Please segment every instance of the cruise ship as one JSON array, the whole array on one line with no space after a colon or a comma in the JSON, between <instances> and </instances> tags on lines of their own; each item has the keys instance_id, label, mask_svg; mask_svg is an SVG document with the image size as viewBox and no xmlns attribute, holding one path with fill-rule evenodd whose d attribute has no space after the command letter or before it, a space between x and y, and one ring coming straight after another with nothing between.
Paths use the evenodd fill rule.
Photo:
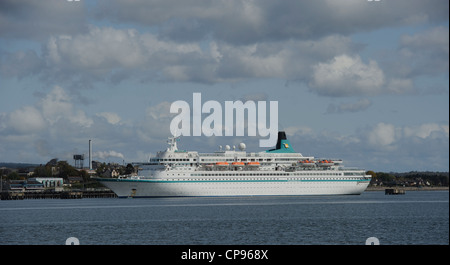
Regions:
<instances>
[{"instance_id":1,"label":"cruise ship","mask_svg":"<svg viewBox=\"0 0 450 265\"><path fill-rule=\"evenodd\" d=\"M167 150L158 152L156 156L149 158L148 162L136 164L140 169L138 175L120 176L116 178L95 178L100 182L117 194L121 198L197 196L256 196L279 195L330 195L361 194L367 187L371 179L370 175L365 175L365 170L343 167L343 160L333 159L319 159L309 156L304 156L300 153L295 152L285 133L281 131L278 135L276 148L261 152L247 152L245 143L239 143L238 148L227 145L212 153L199 153L195 151L179 150L177 146L178 137L169 137Z\"/></svg>"}]
</instances>

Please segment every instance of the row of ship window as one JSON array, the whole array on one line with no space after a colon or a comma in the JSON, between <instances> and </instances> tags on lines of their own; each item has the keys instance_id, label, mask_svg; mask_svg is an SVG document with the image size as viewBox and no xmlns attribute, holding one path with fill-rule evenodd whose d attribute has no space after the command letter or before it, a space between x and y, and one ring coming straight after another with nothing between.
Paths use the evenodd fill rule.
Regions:
<instances>
[{"instance_id":1,"label":"row of ship window","mask_svg":"<svg viewBox=\"0 0 450 265\"><path fill-rule=\"evenodd\" d=\"M197 161L197 159L179 158L172 158L158 159L154 158L149 161L151 162L168 162L187 161ZM203 158L199 161L206 162L236 162L234 158L211 159L208 158ZM239 162L244 162L248 161L252 162L257 161L264 162L272 162L272 159L268 158L264 158L255 159L253 158L249 159L243 158L238 161ZM298 161L298 158L276 158L275 161L281 161L279 162L286 161Z\"/></svg>"},{"instance_id":2,"label":"row of ship window","mask_svg":"<svg viewBox=\"0 0 450 265\"><path fill-rule=\"evenodd\" d=\"M263 181L280 180L277 178L196 178L192 179L167 179L167 181ZM297 181L312 180L316 181L317 180L331 180L335 181L342 180L355 180L352 178L344 178L346 177L338 178L331 178L333 179L327 178L317 178L306 177L302 178L288 178L285 180L290 181Z\"/></svg>"},{"instance_id":3,"label":"row of ship window","mask_svg":"<svg viewBox=\"0 0 450 265\"><path fill-rule=\"evenodd\" d=\"M163 162L172 161L170 162L179 161L191 161L190 159L184 158L170 159L170 158L168 159L150 159L150 162ZM193 159L192 161L197 161L197 159Z\"/></svg>"},{"instance_id":4,"label":"row of ship window","mask_svg":"<svg viewBox=\"0 0 450 265\"><path fill-rule=\"evenodd\" d=\"M329 173L313 173L309 172L305 173L301 172L303 173L291 173L293 174L285 173L229 173L219 174L209 173L191 174L191 176L342 176L342 174L340 173L333 173L335 172ZM356 175L360 176L360 174L353 174Z\"/></svg>"}]
</instances>

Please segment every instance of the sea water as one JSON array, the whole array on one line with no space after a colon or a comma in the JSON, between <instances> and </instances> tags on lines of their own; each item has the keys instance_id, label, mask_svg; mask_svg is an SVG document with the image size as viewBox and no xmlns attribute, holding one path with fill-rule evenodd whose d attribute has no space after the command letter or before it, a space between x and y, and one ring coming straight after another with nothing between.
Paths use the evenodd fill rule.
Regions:
<instances>
[{"instance_id":1,"label":"sea water","mask_svg":"<svg viewBox=\"0 0 450 265\"><path fill-rule=\"evenodd\" d=\"M127 199L108 198L102 199L79 199L67 200L57 199L6 201L0 201L0 244L29 245L65 245L67 238L74 238L82 245L190 245L195 244L206 245L260 245L365 245L367 238L376 238L380 245L449 244L449 191L407 191L405 195L386 195L382 192L365 192L361 195L337 196L272 196L250 197L198 197Z\"/></svg>"}]
</instances>

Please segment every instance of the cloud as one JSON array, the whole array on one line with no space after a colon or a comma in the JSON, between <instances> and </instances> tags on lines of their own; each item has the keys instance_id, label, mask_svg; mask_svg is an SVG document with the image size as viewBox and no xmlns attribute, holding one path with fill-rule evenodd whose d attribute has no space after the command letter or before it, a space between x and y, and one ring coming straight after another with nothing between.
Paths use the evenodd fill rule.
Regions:
<instances>
[{"instance_id":1,"label":"cloud","mask_svg":"<svg viewBox=\"0 0 450 265\"><path fill-rule=\"evenodd\" d=\"M109 27L99 27L91 26L88 33L83 34L51 36L42 48L42 56L33 51L4 54L0 69L3 76L12 77L24 77L28 75L36 75L48 84L57 83L71 84L72 90L92 86L93 83L102 81L116 83L126 79L136 79L144 81L157 81L213 83L230 82L255 78L285 78L291 80L307 80L311 74L310 65L318 61L329 60L338 54L356 51L361 48L346 37L334 35L312 41L290 40L286 42L264 43L235 46L223 42L209 41L206 46L198 43L182 43L161 39L158 35L150 33L141 33L134 29L116 29Z\"/></svg>"},{"instance_id":2,"label":"cloud","mask_svg":"<svg viewBox=\"0 0 450 265\"><path fill-rule=\"evenodd\" d=\"M211 55L215 61L215 82L242 80L252 78L280 78L290 80L309 80L312 73L310 66L318 61L329 60L337 54L347 53L361 49L348 38L336 35L332 35L316 40L289 40L285 42L270 42L247 45L236 46L221 42L212 44Z\"/></svg>"},{"instance_id":3,"label":"cloud","mask_svg":"<svg viewBox=\"0 0 450 265\"><path fill-rule=\"evenodd\" d=\"M189 69L194 60L202 60L200 47L196 44L178 44L173 42L160 40L154 35L150 33L140 33L134 29L117 29L109 27L101 28L90 25L88 34L62 35L50 37L43 49L43 54L40 59L45 66L40 73L44 80L55 82L71 82L80 83L84 86L90 86L90 82L102 81L117 82L129 78L149 78L156 79L161 77L173 80L184 79L175 73L175 67ZM14 71L3 70L4 74Z\"/></svg>"},{"instance_id":4,"label":"cloud","mask_svg":"<svg viewBox=\"0 0 450 265\"><path fill-rule=\"evenodd\" d=\"M122 123L120 118L117 114L110 112L103 112L91 115L74 103L72 97L68 95L67 90L59 86L55 86L46 93L40 94L35 103L18 108L9 112L0 112L0 119L0 161L9 161L9 156L5 150L14 150L13 160L42 163L54 157L65 159L71 159L72 152L87 154L87 143L89 139L93 139L95 149L108 151L97 151L96 156L100 159L124 159L125 155L123 151L115 151L120 149L130 153L126 156L132 159L136 158L133 153L143 147L142 142L132 141L136 136L137 121L131 121L126 124ZM155 126L154 131L162 130L153 122L150 127Z\"/></svg>"},{"instance_id":5,"label":"cloud","mask_svg":"<svg viewBox=\"0 0 450 265\"><path fill-rule=\"evenodd\" d=\"M55 86L51 92L47 94L44 98L42 98L38 104L46 120L52 125L58 121L59 119L64 118L71 113L72 109L72 105L69 100L68 96L64 90L60 86Z\"/></svg>"},{"instance_id":6,"label":"cloud","mask_svg":"<svg viewBox=\"0 0 450 265\"><path fill-rule=\"evenodd\" d=\"M295 150L306 156L312 155L323 158L338 158L343 159L346 166L355 166L364 168L368 170L393 171L398 172L416 170L444 171L448 168L449 154L449 124L433 123L425 123L414 126L400 126L385 122L377 123L358 128L350 134L344 134L328 130L316 131L294 127L286 128L286 133Z\"/></svg>"},{"instance_id":7,"label":"cloud","mask_svg":"<svg viewBox=\"0 0 450 265\"><path fill-rule=\"evenodd\" d=\"M428 124L423 124L419 126L411 127L407 127L403 128L403 135L406 137L418 137L424 139L431 137L432 138L436 138L440 136L440 135L444 137L449 137L449 126L447 125L441 125L434 123L426 123Z\"/></svg>"},{"instance_id":8,"label":"cloud","mask_svg":"<svg viewBox=\"0 0 450 265\"><path fill-rule=\"evenodd\" d=\"M95 114L99 117L102 117L106 119L108 123L115 125L120 123L121 119L119 115L115 113L107 112L102 112Z\"/></svg>"},{"instance_id":9,"label":"cloud","mask_svg":"<svg viewBox=\"0 0 450 265\"><path fill-rule=\"evenodd\" d=\"M384 74L376 62L371 60L368 64L363 63L359 56L340 55L335 57L330 61L326 63L319 63L313 66L313 78L310 84L311 88L320 95L333 96L347 96L370 95L379 94L385 82Z\"/></svg>"},{"instance_id":10,"label":"cloud","mask_svg":"<svg viewBox=\"0 0 450 265\"><path fill-rule=\"evenodd\" d=\"M172 115L168 111L172 94L195 86L222 93L231 85L231 99L263 99L284 95L282 100L295 101L296 111L289 110L289 106L283 105L290 113L285 117L292 122L302 122L304 126L290 125L286 129L301 143L299 149L308 148L309 153L327 154L331 151L364 161L370 157L404 157L419 150L431 158L434 152L448 158L448 126L445 128L449 103L440 101L417 116L417 124L411 124L410 111L413 106L402 106L393 95L420 95L431 87L437 92L448 93L448 1L430 0L362 1L358 0L340 1L325 0L305 1L230 0L226 1L186 0L181 3L175 0L131 1L115 0L87 2L56 0L41 2L24 0L0 2L0 78L4 78L4 100L14 97L21 103L8 102L0 114L0 155L15 150L20 158L34 157L34 161L58 156L87 143L87 139L93 139L97 150L116 150L128 158L153 150L164 149ZM92 110L95 98L108 86L115 87L106 93L129 93L128 88L133 87L133 93L139 96L151 91L151 102L138 119L139 113L123 113L134 109L111 108L108 98L115 100L119 97L109 95ZM370 112L372 104L385 99L391 100L389 107L400 110L385 120ZM222 139L200 137L191 139L196 148L206 148ZM28 104L30 97L21 97L25 90L36 97L36 101ZM430 106L437 97L433 94L426 105L417 104L415 108ZM302 117L295 116L303 107L312 113ZM371 119L351 113L367 111ZM327 113L338 113L343 115L321 115L327 106ZM295 89L308 89L314 96ZM170 82L170 91L164 91L166 82ZM319 126L313 123L325 119Z\"/></svg>"},{"instance_id":11,"label":"cloud","mask_svg":"<svg viewBox=\"0 0 450 265\"><path fill-rule=\"evenodd\" d=\"M146 115L156 120L163 119L168 119L173 117L177 114L174 114L170 113L170 107L172 103L165 101L162 102L158 104L147 108L146 111Z\"/></svg>"},{"instance_id":12,"label":"cloud","mask_svg":"<svg viewBox=\"0 0 450 265\"><path fill-rule=\"evenodd\" d=\"M441 26L433 28L418 33L413 35L403 35L400 42L402 47L405 48L415 49L417 51L425 49L431 49L435 51L440 52L444 54L449 54L449 33L448 28Z\"/></svg>"},{"instance_id":13,"label":"cloud","mask_svg":"<svg viewBox=\"0 0 450 265\"><path fill-rule=\"evenodd\" d=\"M382 123L378 123L372 128L368 134L368 141L370 145L377 146L386 147L391 145L395 142L396 138L396 130L394 125L390 124Z\"/></svg>"},{"instance_id":14,"label":"cloud","mask_svg":"<svg viewBox=\"0 0 450 265\"><path fill-rule=\"evenodd\" d=\"M87 116L85 112L79 109L75 109L70 98L66 93L64 89L56 85L51 91L38 101L35 105L22 107L9 113L3 113L0 117L0 134L9 135L19 134L28 135L40 134L46 132L53 131L54 127L59 129L55 131L62 130L87 128L93 125L93 120Z\"/></svg>"},{"instance_id":15,"label":"cloud","mask_svg":"<svg viewBox=\"0 0 450 265\"><path fill-rule=\"evenodd\" d=\"M31 50L3 53L0 59L0 74L5 77L24 78L28 76L37 76L47 84L64 83L74 93L81 87L90 87L97 82L118 83L124 80L133 79L143 81L195 82L209 84L247 80L257 78L279 78L307 83L312 91L322 96L340 97L414 93L419 89L415 86L413 78L421 74L444 73L448 66L448 40L440 36L448 33L448 29L440 27L410 36L403 36L400 41L399 55L395 55L393 59L383 60L381 64L372 59L365 61L355 53L362 50L363 46L355 43L348 37L335 34L313 40L291 40L240 45L234 45L212 39L199 43L187 42L179 43L152 33L142 33L134 29L117 29L109 27L90 26L88 32L79 34L51 36L43 46L41 54Z\"/></svg>"},{"instance_id":16,"label":"cloud","mask_svg":"<svg viewBox=\"0 0 450 265\"><path fill-rule=\"evenodd\" d=\"M368 96L390 93L403 94L416 90L412 78L420 74L448 73L448 27L438 27L411 35L405 35L400 38L397 59L381 63L374 59L362 60L356 53L364 49L363 45L354 43L350 36L354 33L371 31L385 27L412 25L419 23L448 21L448 2L436 0L425 3L419 0L372 3L356 0L341 2L324 0L314 1L220 1L188 0L181 4L174 0L156 1L102 1L88 6L56 0L38 4L28 1L8 1L1 2L0 15L0 31L6 38L39 36L40 48L8 51L0 53L0 73L3 77L22 78L36 76L47 85L62 85L74 92L81 88L90 88L101 82L116 84L129 79L145 82L154 81L191 82L211 84L247 80L257 78L278 78L303 82L310 85L312 91L325 96L347 96L351 95ZM91 22L124 23L118 28L103 26L88 25L87 21Z\"/></svg>"},{"instance_id":17,"label":"cloud","mask_svg":"<svg viewBox=\"0 0 450 265\"><path fill-rule=\"evenodd\" d=\"M426 123L415 126L406 126L402 127L387 123L380 122L375 125L370 127L364 134L370 145L383 149L385 148L394 150L398 150L402 145L404 149L408 145L414 145L420 142L429 142L437 140L439 141L448 142L449 138L449 128L448 124Z\"/></svg>"},{"instance_id":18,"label":"cloud","mask_svg":"<svg viewBox=\"0 0 450 265\"><path fill-rule=\"evenodd\" d=\"M448 20L448 3L437 0L425 2L418 0L407 0L389 1L382 3L370 3L366 1L352 0L343 2L323 0L313 1L299 1L295 0L281 1L217 1L193 0L183 1L182 5L177 0L149 1L140 0L134 1L100 1L94 12L96 18L112 21L161 28L161 37L179 42L201 41L210 38L236 45L245 45L268 41L276 41L318 39L331 34L348 35L357 32L374 30L387 26L399 26L410 25L426 21L432 22Z\"/></svg>"},{"instance_id":19,"label":"cloud","mask_svg":"<svg viewBox=\"0 0 450 265\"><path fill-rule=\"evenodd\" d=\"M89 33L81 35L60 35L56 38L51 36L46 47L46 57L47 61L54 65L63 66L68 61L70 62L69 66L75 69L85 68L98 70L104 68L108 69L119 66L127 68L133 68L142 66L146 59L144 46L140 41L142 40L136 30L121 30L108 27L104 28L90 27Z\"/></svg>"},{"instance_id":20,"label":"cloud","mask_svg":"<svg viewBox=\"0 0 450 265\"><path fill-rule=\"evenodd\" d=\"M170 128L171 119L177 115L170 112L170 107L172 103L164 101L152 106L147 108L145 112L145 118L139 121L135 125L135 129L139 140L146 143L159 143L164 140L171 135Z\"/></svg>"},{"instance_id":21,"label":"cloud","mask_svg":"<svg viewBox=\"0 0 450 265\"><path fill-rule=\"evenodd\" d=\"M6 126L10 126L15 132L22 134L32 134L38 132L42 130L46 127L46 123L44 119L39 110L32 106L26 106L12 112L9 116L9 120Z\"/></svg>"},{"instance_id":22,"label":"cloud","mask_svg":"<svg viewBox=\"0 0 450 265\"><path fill-rule=\"evenodd\" d=\"M52 91L39 101L38 106L42 113L42 115L50 125L54 125L56 123L61 120L66 120L77 125L84 127L89 127L93 124L93 120L87 117L85 113L81 110L75 110L71 99L63 88L59 86L55 86Z\"/></svg>"},{"instance_id":23,"label":"cloud","mask_svg":"<svg viewBox=\"0 0 450 265\"><path fill-rule=\"evenodd\" d=\"M414 94L444 94L448 93L448 87L439 83L421 83L422 80L433 78L443 78L448 80L449 62L449 31L448 26L438 26L410 34L400 36L398 43L398 48L391 52L387 52L379 61L384 71L387 75L386 92L397 94L403 94L407 93Z\"/></svg>"}]
</instances>

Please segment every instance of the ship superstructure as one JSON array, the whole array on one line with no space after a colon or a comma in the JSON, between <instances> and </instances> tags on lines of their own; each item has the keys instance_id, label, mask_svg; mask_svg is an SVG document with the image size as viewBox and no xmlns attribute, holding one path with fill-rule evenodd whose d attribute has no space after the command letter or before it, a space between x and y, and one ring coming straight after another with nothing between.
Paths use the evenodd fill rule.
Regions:
<instances>
[{"instance_id":1,"label":"ship superstructure","mask_svg":"<svg viewBox=\"0 0 450 265\"><path fill-rule=\"evenodd\" d=\"M117 178L96 178L102 183L113 191L120 197L161 197L184 196L248 196L271 195L322 195L361 194L368 186L371 176L365 174L364 170L359 169L343 168L343 160L331 159L318 159L295 152L286 136L285 132L279 132L276 148L262 152L246 152L246 146L242 143L237 147L226 146L213 153L199 153L195 151L189 151L179 150L177 146L178 137L170 137L168 141L169 147L164 151L159 152L145 163L137 164L141 168L139 176L121 176Z\"/></svg>"}]
</instances>

